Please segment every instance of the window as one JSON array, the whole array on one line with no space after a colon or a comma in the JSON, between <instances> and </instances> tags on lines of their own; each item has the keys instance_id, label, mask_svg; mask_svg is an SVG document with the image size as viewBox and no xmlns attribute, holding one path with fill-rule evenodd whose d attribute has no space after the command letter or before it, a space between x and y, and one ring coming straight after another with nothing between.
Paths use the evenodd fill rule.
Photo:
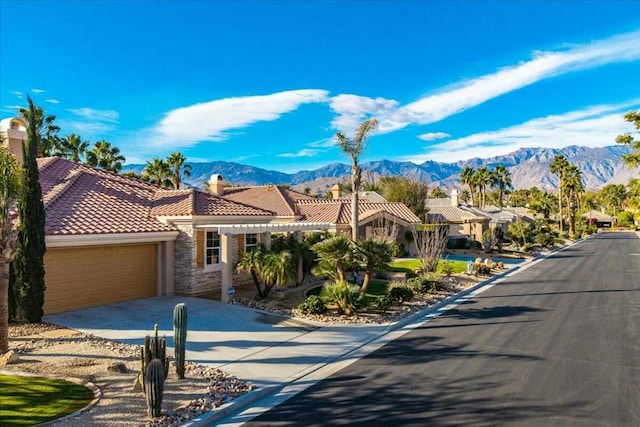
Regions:
<instances>
[{"instance_id":1,"label":"window","mask_svg":"<svg viewBox=\"0 0 640 427\"><path fill-rule=\"evenodd\" d=\"M220 263L220 235L216 232L208 231L206 232L205 253L205 265L215 265Z\"/></svg>"},{"instance_id":2,"label":"window","mask_svg":"<svg viewBox=\"0 0 640 427\"><path fill-rule=\"evenodd\" d=\"M245 237L245 252L249 252L250 251L258 246L258 234L256 233L252 233L250 234L246 234Z\"/></svg>"}]
</instances>

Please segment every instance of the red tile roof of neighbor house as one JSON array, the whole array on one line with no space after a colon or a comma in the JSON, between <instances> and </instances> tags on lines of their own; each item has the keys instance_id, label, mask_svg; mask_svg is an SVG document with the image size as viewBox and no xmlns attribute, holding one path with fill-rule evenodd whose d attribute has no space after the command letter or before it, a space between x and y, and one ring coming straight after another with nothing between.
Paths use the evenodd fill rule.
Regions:
<instances>
[{"instance_id":1,"label":"red tile roof of neighbor house","mask_svg":"<svg viewBox=\"0 0 640 427\"><path fill-rule=\"evenodd\" d=\"M286 188L272 185L266 186L230 187L225 188L224 197L225 199L266 210L272 212L278 216L288 216L292 217L296 215L294 203L299 200L316 200L315 198Z\"/></svg>"},{"instance_id":2,"label":"red tile roof of neighbor house","mask_svg":"<svg viewBox=\"0 0 640 427\"><path fill-rule=\"evenodd\" d=\"M268 215L273 215L264 210L241 204L195 190L180 190L176 191L164 190L156 186L137 179L98 169L60 158L53 157L38 160L40 179L46 213L46 235L74 235L174 231L175 227L157 221L156 216L212 215Z\"/></svg>"},{"instance_id":3,"label":"red tile roof of neighbor house","mask_svg":"<svg viewBox=\"0 0 640 427\"><path fill-rule=\"evenodd\" d=\"M318 222L329 222L339 224L349 224L351 220L351 201L342 199L336 200L327 200L311 198L297 201L299 213L303 216L303 221ZM373 216L381 214L386 214L408 223L421 223L420 219L403 203L395 202L374 203L370 202L359 202L358 207L359 216L360 220L365 220Z\"/></svg>"}]
</instances>

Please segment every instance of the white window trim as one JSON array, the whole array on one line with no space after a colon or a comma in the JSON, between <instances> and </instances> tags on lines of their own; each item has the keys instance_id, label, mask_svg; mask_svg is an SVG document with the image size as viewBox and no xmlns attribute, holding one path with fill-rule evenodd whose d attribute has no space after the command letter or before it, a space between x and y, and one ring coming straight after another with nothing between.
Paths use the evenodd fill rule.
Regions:
<instances>
[{"instance_id":1,"label":"white window trim","mask_svg":"<svg viewBox=\"0 0 640 427\"><path fill-rule=\"evenodd\" d=\"M217 230L213 229L206 229L204 237L204 249L203 253L204 259L204 271L221 271L223 266L222 261L222 243L221 239L222 237ZM216 246L209 247L207 244L208 241L207 236L208 233L214 233L218 234L218 238L219 246L217 246L218 250L218 263L214 264L207 264L207 250L210 249L216 248Z\"/></svg>"},{"instance_id":2,"label":"white window trim","mask_svg":"<svg viewBox=\"0 0 640 427\"><path fill-rule=\"evenodd\" d=\"M257 247L259 245L260 241L260 234L258 233L247 233L245 234L244 243L244 252L246 253L250 250ZM248 236L253 234L256 238L256 243L249 246L248 247L247 240L247 236Z\"/></svg>"}]
</instances>

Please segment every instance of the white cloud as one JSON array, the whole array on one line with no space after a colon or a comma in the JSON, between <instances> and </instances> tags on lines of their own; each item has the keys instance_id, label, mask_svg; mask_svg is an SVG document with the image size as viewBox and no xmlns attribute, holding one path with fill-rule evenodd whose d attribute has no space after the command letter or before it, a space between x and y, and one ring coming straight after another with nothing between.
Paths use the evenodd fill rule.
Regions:
<instances>
[{"instance_id":1,"label":"white cloud","mask_svg":"<svg viewBox=\"0 0 640 427\"><path fill-rule=\"evenodd\" d=\"M202 141L220 141L227 138L229 130L243 128L260 121L274 121L284 114L295 110L303 104L327 102L328 91L323 90L307 89L286 91L267 95L225 98L180 108L168 112L152 131L153 137L152 144L161 147L188 147Z\"/></svg>"},{"instance_id":2,"label":"white cloud","mask_svg":"<svg viewBox=\"0 0 640 427\"><path fill-rule=\"evenodd\" d=\"M46 99L45 101L52 104L59 104L59 100L55 99Z\"/></svg>"},{"instance_id":3,"label":"white cloud","mask_svg":"<svg viewBox=\"0 0 640 427\"><path fill-rule=\"evenodd\" d=\"M31 89L32 92L38 94L40 94L46 92L46 90L34 88L35 89Z\"/></svg>"},{"instance_id":4,"label":"white cloud","mask_svg":"<svg viewBox=\"0 0 640 427\"><path fill-rule=\"evenodd\" d=\"M317 154L321 152L321 150L312 149L308 149L304 148L306 149L302 149L295 153L287 153L279 154L278 157L292 158L307 157L313 157L317 155Z\"/></svg>"},{"instance_id":5,"label":"white cloud","mask_svg":"<svg viewBox=\"0 0 640 427\"><path fill-rule=\"evenodd\" d=\"M379 124L378 132L390 132L401 129L411 124L426 124L433 123L499 96L548 78L572 72L594 68L609 63L640 60L640 30L583 45L576 46L564 51L550 52L533 52L531 60L512 66L504 68L496 72L462 82L399 108Z\"/></svg>"},{"instance_id":6,"label":"white cloud","mask_svg":"<svg viewBox=\"0 0 640 427\"><path fill-rule=\"evenodd\" d=\"M443 132L430 132L432 133L427 133L419 135L418 136L419 139L426 141L431 141L446 138L451 136L447 133Z\"/></svg>"},{"instance_id":7,"label":"white cloud","mask_svg":"<svg viewBox=\"0 0 640 427\"><path fill-rule=\"evenodd\" d=\"M386 117L398 107L398 102L380 97L376 98L367 97L350 94L341 94L331 98L330 107L338 115L332 120L331 125L333 129L350 134L355 130L360 122L370 117L376 117L379 121Z\"/></svg>"},{"instance_id":8,"label":"white cloud","mask_svg":"<svg viewBox=\"0 0 640 427\"><path fill-rule=\"evenodd\" d=\"M119 116L118 112L113 110L100 110L84 107L86 108L68 109L69 112L86 120L96 121L117 124Z\"/></svg>"},{"instance_id":9,"label":"white cloud","mask_svg":"<svg viewBox=\"0 0 640 427\"><path fill-rule=\"evenodd\" d=\"M479 133L429 146L427 153L413 156L404 156L402 160L420 163L429 160L449 162L469 159L477 157L484 158L507 154L521 148L532 147L560 148L572 145L599 147L613 145L617 135L629 130L629 125L622 117L628 110L640 107L640 99L625 104L596 106L563 114L532 119L524 123L493 131Z\"/></svg>"},{"instance_id":10,"label":"white cloud","mask_svg":"<svg viewBox=\"0 0 640 427\"><path fill-rule=\"evenodd\" d=\"M22 99L24 96L24 94L22 92L18 91L14 91L10 92L10 93L17 97Z\"/></svg>"}]
</instances>

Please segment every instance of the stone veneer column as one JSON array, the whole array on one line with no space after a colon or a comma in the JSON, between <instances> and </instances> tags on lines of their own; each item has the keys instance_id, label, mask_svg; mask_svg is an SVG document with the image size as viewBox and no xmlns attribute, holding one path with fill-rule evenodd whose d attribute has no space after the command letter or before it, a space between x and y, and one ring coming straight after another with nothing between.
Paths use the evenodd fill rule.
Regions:
<instances>
[{"instance_id":1,"label":"stone veneer column","mask_svg":"<svg viewBox=\"0 0 640 427\"><path fill-rule=\"evenodd\" d=\"M179 294L190 294L193 290L193 284L196 267L196 252L195 235L196 229L190 225L178 226L180 233L175 242L175 264L174 268L175 292Z\"/></svg>"}]
</instances>

